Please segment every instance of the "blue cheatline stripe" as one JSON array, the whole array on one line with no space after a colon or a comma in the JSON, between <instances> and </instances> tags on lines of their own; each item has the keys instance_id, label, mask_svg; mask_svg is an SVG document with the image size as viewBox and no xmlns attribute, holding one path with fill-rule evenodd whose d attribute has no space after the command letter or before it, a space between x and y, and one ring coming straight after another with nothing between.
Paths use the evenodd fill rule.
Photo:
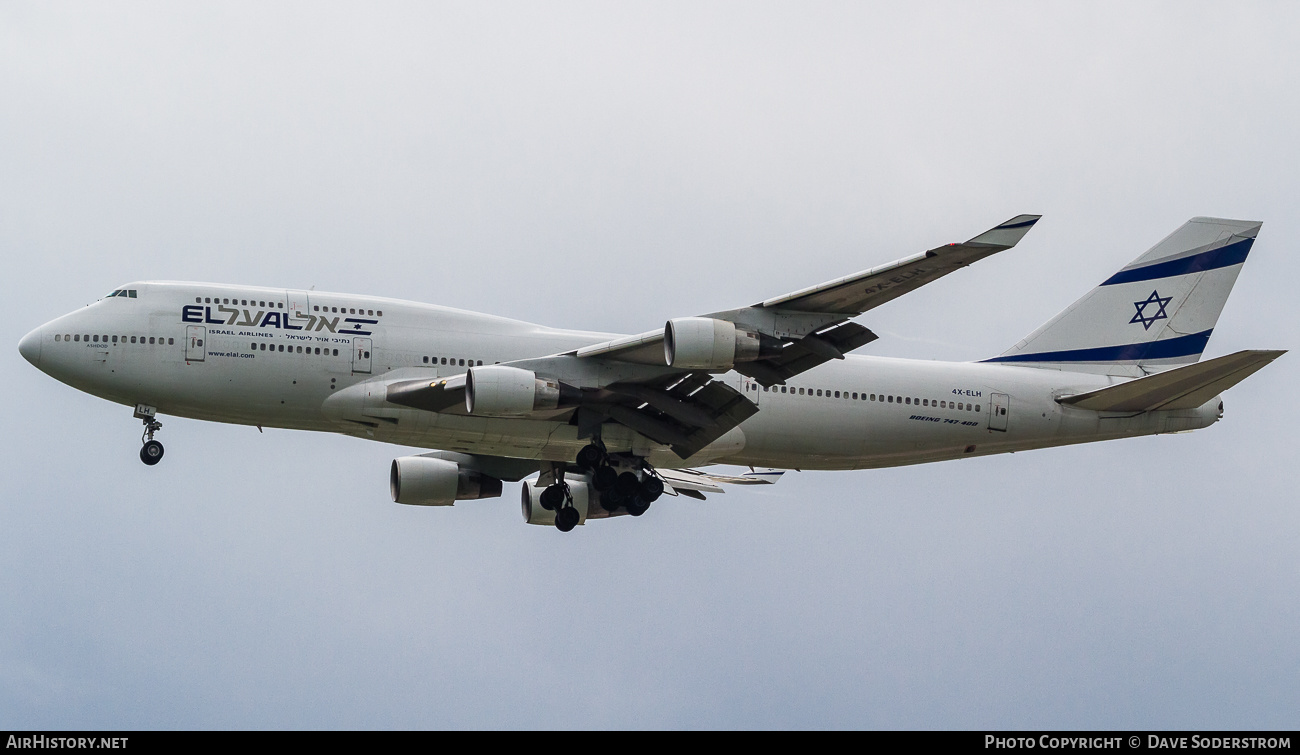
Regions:
<instances>
[{"instance_id":1,"label":"blue cheatline stripe","mask_svg":"<svg viewBox=\"0 0 1300 755\"><path fill-rule=\"evenodd\" d=\"M1154 360L1199 355L1204 351L1213 329L1208 329L1199 333L1162 340L1117 346L1011 355L982 360L986 362L1112 362Z\"/></svg>"},{"instance_id":2,"label":"blue cheatline stripe","mask_svg":"<svg viewBox=\"0 0 1300 755\"><path fill-rule=\"evenodd\" d=\"M1253 237L1241 241L1195 255L1120 272L1105 281L1101 285L1109 285L1157 279L1200 272L1230 266L1244 262L1253 243Z\"/></svg>"}]
</instances>

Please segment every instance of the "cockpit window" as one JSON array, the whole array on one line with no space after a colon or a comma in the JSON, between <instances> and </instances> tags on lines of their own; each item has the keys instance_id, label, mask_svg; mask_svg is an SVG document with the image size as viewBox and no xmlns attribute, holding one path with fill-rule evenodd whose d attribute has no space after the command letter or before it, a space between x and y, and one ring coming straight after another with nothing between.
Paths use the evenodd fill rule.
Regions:
<instances>
[{"instance_id":1,"label":"cockpit window","mask_svg":"<svg viewBox=\"0 0 1300 755\"><path fill-rule=\"evenodd\" d=\"M137 298L137 290L115 290L104 298L120 297Z\"/></svg>"}]
</instances>

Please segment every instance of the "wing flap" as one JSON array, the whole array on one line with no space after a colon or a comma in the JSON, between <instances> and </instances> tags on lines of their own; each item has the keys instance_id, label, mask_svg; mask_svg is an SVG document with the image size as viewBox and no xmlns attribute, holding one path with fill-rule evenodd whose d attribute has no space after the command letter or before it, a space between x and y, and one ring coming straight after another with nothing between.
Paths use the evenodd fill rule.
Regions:
<instances>
[{"instance_id":1,"label":"wing flap","mask_svg":"<svg viewBox=\"0 0 1300 755\"><path fill-rule=\"evenodd\" d=\"M786 346L779 356L766 360L737 364L735 370L752 378L766 387L783 383L788 379L822 364L834 358L842 358L844 354L875 340L879 337L861 324L847 322L805 337Z\"/></svg>"},{"instance_id":2,"label":"wing flap","mask_svg":"<svg viewBox=\"0 0 1300 755\"><path fill-rule=\"evenodd\" d=\"M770 470L752 471L739 476L713 474L694 469L657 469L656 472L665 483L677 493L703 499L703 495L691 495L691 493L725 493L724 485L756 485L777 483L785 470Z\"/></svg>"},{"instance_id":3,"label":"wing flap","mask_svg":"<svg viewBox=\"0 0 1300 755\"><path fill-rule=\"evenodd\" d=\"M671 378L667 384L653 385L642 384L614 385L609 387L608 394L623 401L605 405L598 410L611 419L632 429L653 441L668 446L681 458L688 458L722 436L758 411L758 407L740 392L719 381L713 381L708 374L693 373L682 379Z\"/></svg>"},{"instance_id":4,"label":"wing flap","mask_svg":"<svg viewBox=\"0 0 1300 755\"><path fill-rule=\"evenodd\" d=\"M1241 352L1151 375L1087 393L1061 398L1057 402L1097 411L1139 412L1143 411L1189 409L1198 407L1270 363L1286 351L1276 350L1252 350Z\"/></svg>"}]
</instances>

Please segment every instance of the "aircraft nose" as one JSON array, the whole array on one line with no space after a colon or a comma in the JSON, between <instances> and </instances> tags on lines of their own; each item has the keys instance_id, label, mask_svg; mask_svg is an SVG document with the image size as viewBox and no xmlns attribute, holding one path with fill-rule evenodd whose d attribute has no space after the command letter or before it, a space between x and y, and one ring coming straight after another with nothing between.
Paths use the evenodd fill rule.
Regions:
<instances>
[{"instance_id":1,"label":"aircraft nose","mask_svg":"<svg viewBox=\"0 0 1300 755\"><path fill-rule=\"evenodd\" d=\"M21 355L34 366L39 368L42 342L42 328L37 328L26 335L22 338L19 344L19 350Z\"/></svg>"}]
</instances>

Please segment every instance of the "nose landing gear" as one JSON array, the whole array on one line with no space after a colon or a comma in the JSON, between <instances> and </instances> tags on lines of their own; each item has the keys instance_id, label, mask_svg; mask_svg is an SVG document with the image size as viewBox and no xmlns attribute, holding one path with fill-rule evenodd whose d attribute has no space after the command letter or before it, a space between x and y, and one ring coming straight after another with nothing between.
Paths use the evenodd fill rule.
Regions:
<instances>
[{"instance_id":1,"label":"nose landing gear","mask_svg":"<svg viewBox=\"0 0 1300 755\"><path fill-rule=\"evenodd\" d=\"M163 444L154 439L154 434L161 429L162 424L155 419L156 408L144 405L137 405L134 416L142 421L144 425L144 431L142 435L142 447L139 454L142 462L150 466L157 464L162 459L164 452Z\"/></svg>"}]
</instances>

